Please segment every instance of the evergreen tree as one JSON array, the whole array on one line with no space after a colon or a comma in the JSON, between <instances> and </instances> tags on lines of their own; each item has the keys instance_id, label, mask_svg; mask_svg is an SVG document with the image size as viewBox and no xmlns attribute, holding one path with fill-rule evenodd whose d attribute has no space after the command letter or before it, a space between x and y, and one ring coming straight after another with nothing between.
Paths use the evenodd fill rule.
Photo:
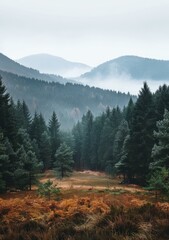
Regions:
<instances>
[{"instance_id":1,"label":"evergreen tree","mask_svg":"<svg viewBox=\"0 0 169 240\"><path fill-rule=\"evenodd\" d=\"M15 182L16 188L22 189L27 189L31 190L32 184L35 183L37 178L36 175L42 168L42 163L37 160L35 153L30 150L29 150L26 152L23 145L21 145L17 152L17 157L18 161L17 163L17 167L14 173L15 178Z\"/></svg>"},{"instance_id":2,"label":"evergreen tree","mask_svg":"<svg viewBox=\"0 0 169 240\"><path fill-rule=\"evenodd\" d=\"M83 116L82 121L82 151L81 160L82 168L85 169L90 169L91 165L91 160L90 156L91 148L91 135L93 120L93 116L90 110Z\"/></svg>"},{"instance_id":3,"label":"evergreen tree","mask_svg":"<svg viewBox=\"0 0 169 240\"><path fill-rule=\"evenodd\" d=\"M56 150L57 150L60 145L60 134L59 127L60 129L60 124L58 120L57 116L55 112L53 112L51 119L49 121L49 128L48 126L51 142L51 154L52 162L54 161L55 157Z\"/></svg>"},{"instance_id":4,"label":"evergreen tree","mask_svg":"<svg viewBox=\"0 0 169 240\"><path fill-rule=\"evenodd\" d=\"M0 132L0 192L1 192L5 191L7 186L6 185L7 175L8 177L9 171L9 158L7 154L6 155L6 150L3 139L3 134L4 133Z\"/></svg>"},{"instance_id":5,"label":"evergreen tree","mask_svg":"<svg viewBox=\"0 0 169 240\"><path fill-rule=\"evenodd\" d=\"M82 148L82 125L79 121L74 127L72 131L72 132L74 139L74 149L73 158L75 162L75 169L77 170L81 170L82 168L81 160Z\"/></svg>"},{"instance_id":6,"label":"evergreen tree","mask_svg":"<svg viewBox=\"0 0 169 240\"><path fill-rule=\"evenodd\" d=\"M91 167L92 170L101 170L101 165L99 161L99 150L101 135L104 123L105 118L105 114L103 114L99 117L96 117L93 123L93 125L91 135Z\"/></svg>"},{"instance_id":7,"label":"evergreen tree","mask_svg":"<svg viewBox=\"0 0 169 240\"><path fill-rule=\"evenodd\" d=\"M73 169L73 165L74 163L73 158L73 154L70 148L64 143L63 142L57 150L55 156L54 168L57 173L58 176L62 178L66 176L69 176L71 172L72 174Z\"/></svg>"},{"instance_id":8,"label":"evergreen tree","mask_svg":"<svg viewBox=\"0 0 169 240\"><path fill-rule=\"evenodd\" d=\"M158 121L157 124L157 131L154 131L154 136L157 141L157 143L155 143L153 148L152 151L152 155L153 161L150 165L150 168L154 170L162 167L167 167L165 168L169 169L169 111L167 110L165 110L163 118L163 120Z\"/></svg>"},{"instance_id":9,"label":"evergreen tree","mask_svg":"<svg viewBox=\"0 0 169 240\"><path fill-rule=\"evenodd\" d=\"M141 91L140 92L133 111L133 119L131 127L130 136L130 142L128 151L129 155L129 159L130 171L128 178L129 177L132 182L134 177L138 178L140 182L141 183L145 183L147 174L148 174L149 170L149 164L151 160L151 152L154 142L153 135L153 131L155 127L155 119L154 112L153 97L147 84L148 83L144 83L144 85Z\"/></svg>"},{"instance_id":10,"label":"evergreen tree","mask_svg":"<svg viewBox=\"0 0 169 240\"><path fill-rule=\"evenodd\" d=\"M128 105L125 111L125 118L128 123L129 128L131 128L133 116L134 104L132 98L130 98Z\"/></svg>"},{"instance_id":11,"label":"evergreen tree","mask_svg":"<svg viewBox=\"0 0 169 240\"><path fill-rule=\"evenodd\" d=\"M168 86L164 84L164 85L159 87L159 88L156 92L154 96L155 105L156 117L157 121L160 120L164 119L163 118L164 113L165 109L169 110L169 88Z\"/></svg>"},{"instance_id":12,"label":"evergreen tree","mask_svg":"<svg viewBox=\"0 0 169 240\"><path fill-rule=\"evenodd\" d=\"M28 107L25 102L24 100L22 103L18 100L17 103L16 107L17 117L17 122L19 126L19 128L23 128L27 130L29 133L30 129L31 121L31 117Z\"/></svg>"},{"instance_id":13,"label":"evergreen tree","mask_svg":"<svg viewBox=\"0 0 169 240\"><path fill-rule=\"evenodd\" d=\"M2 83L2 79L0 75L0 127L5 134L5 135L7 134L7 130L9 117L9 100L10 98L8 93L6 93L6 89L4 85Z\"/></svg>"},{"instance_id":14,"label":"evergreen tree","mask_svg":"<svg viewBox=\"0 0 169 240\"><path fill-rule=\"evenodd\" d=\"M115 165L116 172L117 174L121 174L123 175L123 179L125 183L130 181L129 180L131 179L130 175L132 171L132 166L130 164L128 151L129 147L130 139L130 135L128 134L124 140L123 145L121 152L121 156L119 160Z\"/></svg>"},{"instance_id":15,"label":"evergreen tree","mask_svg":"<svg viewBox=\"0 0 169 240\"><path fill-rule=\"evenodd\" d=\"M50 138L47 132L46 131L42 134L40 144L40 151L41 161L43 162L44 170L46 170L51 169L52 165L51 158L51 145Z\"/></svg>"},{"instance_id":16,"label":"evergreen tree","mask_svg":"<svg viewBox=\"0 0 169 240\"><path fill-rule=\"evenodd\" d=\"M2 130L4 135L4 137L8 137L11 142L15 145L16 129L16 121L15 117L12 113L12 108L10 104L10 97L8 93L6 93L6 89L4 85L2 83L2 79L0 75L0 130Z\"/></svg>"},{"instance_id":17,"label":"evergreen tree","mask_svg":"<svg viewBox=\"0 0 169 240\"><path fill-rule=\"evenodd\" d=\"M113 155L113 164L114 166L117 162L121 161L123 150L124 145L124 141L125 141L127 136L129 135L129 131L128 124L126 120L123 120L120 125L119 124L118 130L115 136L114 142ZM115 172L115 169L113 166L114 170Z\"/></svg>"}]
</instances>

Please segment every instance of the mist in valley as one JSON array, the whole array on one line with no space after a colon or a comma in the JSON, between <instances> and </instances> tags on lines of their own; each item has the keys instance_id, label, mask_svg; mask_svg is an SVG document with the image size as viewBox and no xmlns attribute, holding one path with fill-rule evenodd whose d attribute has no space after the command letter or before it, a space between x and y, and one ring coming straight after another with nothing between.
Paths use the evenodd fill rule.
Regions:
<instances>
[{"instance_id":1,"label":"mist in valley","mask_svg":"<svg viewBox=\"0 0 169 240\"><path fill-rule=\"evenodd\" d=\"M109 77L104 79L99 77L99 76L95 78L91 79L87 78L79 78L78 80L81 84L88 85L91 87L93 86L107 90L113 90L119 92L129 93L133 95L138 95L142 87L144 82L148 82L147 83L151 91L154 92L162 85L167 84L167 81L161 80L155 81L151 79L134 79L129 76L125 74L124 75L113 77Z\"/></svg>"}]
</instances>

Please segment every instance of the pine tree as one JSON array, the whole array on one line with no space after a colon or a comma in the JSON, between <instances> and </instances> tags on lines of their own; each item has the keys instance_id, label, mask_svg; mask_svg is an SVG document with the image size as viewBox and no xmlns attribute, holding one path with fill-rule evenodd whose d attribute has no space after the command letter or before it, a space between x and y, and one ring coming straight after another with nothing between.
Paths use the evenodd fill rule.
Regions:
<instances>
[{"instance_id":1,"label":"pine tree","mask_svg":"<svg viewBox=\"0 0 169 240\"><path fill-rule=\"evenodd\" d=\"M31 117L28 107L25 102L24 100L22 103L18 100L17 103L16 107L17 117L17 122L19 126L19 128L23 128L27 130L29 133L30 129L31 121Z\"/></svg>"},{"instance_id":2,"label":"pine tree","mask_svg":"<svg viewBox=\"0 0 169 240\"><path fill-rule=\"evenodd\" d=\"M24 189L28 189L31 190L32 184L35 183L37 178L36 175L42 168L42 163L38 161L34 152L31 151L33 150L29 150L26 152L24 147L25 146L21 145L16 154L17 154L17 159L18 159L17 163L17 167L14 173L15 178L15 182L16 188L18 188L22 190Z\"/></svg>"},{"instance_id":3,"label":"pine tree","mask_svg":"<svg viewBox=\"0 0 169 240\"><path fill-rule=\"evenodd\" d=\"M141 183L145 183L147 174L148 174L149 170L149 164L151 160L151 152L154 142L153 135L153 131L155 127L155 117L154 112L153 97L147 84L148 83L144 83L144 85L141 91L140 92L133 111L133 119L131 127L129 149L128 148L129 158L130 172L129 176L131 181L135 176L140 182Z\"/></svg>"},{"instance_id":4,"label":"pine tree","mask_svg":"<svg viewBox=\"0 0 169 240\"><path fill-rule=\"evenodd\" d=\"M57 150L55 156L54 168L57 173L58 176L62 178L66 176L68 176L72 173L73 169L73 165L74 163L73 158L73 154L70 148L64 143L63 142Z\"/></svg>"},{"instance_id":5,"label":"pine tree","mask_svg":"<svg viewBox=\"0 0 169 240\"><path fill-rule=\"evenodd\" d=\"M43 162L44 170L46 170L51 169L52 165L51 158L51 145L50 138L47 132L46 131L42 134L40 144L40 151L41 161Z\"/></svg>"},{"instance_id":6,"label":"pine tree","mask_svg":"<svg viewBox=\"0 0 169 240\"><path fill-rule=\"evenodd\" d=\"M127 136L129 135L129 131L128 124L126 120L123 120L120 125L119 124L118 130L115 136L114 142L113 155L113 164L114 166L117 162L121 161L123 150L124 145L124 141L125 141ZM116 169L113 166L114 170Z\"/></svg>"},{"instance_id":7,"label":"pine tree","mask_svg":"<svg viewBox=\"0 0 169 240\"><path fill-rule=\"evenodd\" d=\"M101 165L99 161L99 148L101 136L102 130L103 128L105 115L103 113L100 117L96 117L94 123L93 121L93 125L91 135L91 170L101 170Z\"/></svg>"},{"instance_id":8,"label":"pine tree","mask_svg":"<svg viewBox=\"0 0 169 240\"><path fill-rule=\"evenodd\" d=\"M123 144L120 156L121 156L119 160L115 165L114 167L115 167L117 175L118 174L122 174L123 176L123 180L126 184L126 182L130 182L132 170L132 165L130 165L128 149L129 149L130 137L129 133L125 138Z\"/></svg>"},{"instance_id":9,"label":"pine tree","mask_svg":"<svg viewBox=\"0 0 169 240\"><path fill-rule=\"evenodd\" d=\"M75 162L75 169L77 170L81 170L82 168L81 160L82 148L82 125L79 121L74 127L72 131L72 132L74 139L74 149L73 158Z\"/></svg>"},{"instance_id":10,"label":"pine tree","mask_svg":"<svg viewBox=\"0 0 169 240\"><path fill-rule=\"evenodd\" d=\"M51 119L49 121L49 127L48 127L51 140L51 156L53 162L55 158L56 149L57 150L60 145L60 124L58 120L57 116L55 112L53 112Z\"/></svg>"},{"instance_id":11,"label":"pine tree","mask_svg":"<svg viewBox=\"0 0 169 240\"><path fill-rule=\"evenodd\" d=\"M132 98L130 98L128 105L125 111L125 118L128 123L129 128L131 128L133 116L134 104Z\"/></svg>"},{"instance_id":12,"label":"pine tree","mask_svg":"<svg viewBox=\"0 0 169 240\"><path fill-rule=\"evenodd\" d=\"M93 120L93 116L90 110L83 116L82 121L82 151L81 160L82 168L85 169L90 169L91 165L91 159L90 155L91 149L91 136Z\"/></svg>"},{"instance_id":13,"label":"pine tree","mask_svg":"<svg viewBox=\"0 0 169 240\"><path fill-rule=\"evenodd\" d=\"M11 142L15 145L16 129L16 122L14 117L15 117L12 113L12 109L10 103L10 97L8 93L6 93L6 89L4 85L2 83L2 79L0 75L0 129L3 131L4 137L8 137Z\"/></svg>"},{"instance_id":14,"label":"pine tree","mask_svg":"<svg viewBox=\"0 0 169 240\"><path fill-rule=\"evenodd\" d=\"M163 116L163 120L158 121L157 124L157 131L154 131L154 136L157 141L152 150L152 155L153 161L150 165L150 167L154 172L154 170L162 167L167 167L165 168L169 169L169 111L167 110L166 109Z\"/></svg>"},{"instance_id":15,"label":"pine tree","mask_svg":"<svg viewBox=\"0 0 169 240\"><path fill-rule=\"evenodd\" d=\"M9 102L10 98L8 93L6 93L6 89L4 85L2 83L2 79L0 75L0 127L5 134L6 136L7 132L8 123L9 115Z\"/></svg>"},{"instance_id":16,"label":"pine tree","mask_svg":"<svg viewBox=\"0 0 169 240\"><path fill-rule=\"evenodd\" d=\"M169 110L169 88L168 86L164 84L164 85L159 87L159 88L156 92L154 96L155 106L156 113L156 117L157 121L160 120L164 119L163 118L164 113L165 109Z\"/></svg>"},{"instance_id":17,"label":"pine tree","mask_svg":"<svg viewBox=\"0 0 169 240\"><path fill-rule=\"evenodd\" d=\"M3 139L3 134L4 133L0 132L0 192L1 192L5 191L7 186L6 187L6 182L9 170L8 171L9 163L9 158L7 154L6 155L6 150Z\"/></svg>"}]
</instances>

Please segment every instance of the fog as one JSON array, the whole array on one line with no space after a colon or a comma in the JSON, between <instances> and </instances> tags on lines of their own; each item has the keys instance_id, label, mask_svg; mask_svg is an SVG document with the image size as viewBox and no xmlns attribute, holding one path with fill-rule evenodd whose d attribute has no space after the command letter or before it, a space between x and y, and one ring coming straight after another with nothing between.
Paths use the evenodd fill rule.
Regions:
<instances>
[{"instance_id":1,"label":"fog","mask_svg":"<svg viewBox=\"0 0 169 240\"><path fill-rule=\"evenodd\" d=\"M79 82L83 83L82 84L96 87L100 87L98 88L113 90L122 92L127 93L129 92L130 94L137 95L139 94L139 92L143 86L143 83L146 81L151 91L154 92L158 89L160 85L166 84L168 83L163 80L157 81L149 79L138 79L140 80L133 79L126 75L126 76L117 77L113 78L108 78L104 79L104 80L99 78L91 79L79 79Z\"/></svg>"}]
</instances>

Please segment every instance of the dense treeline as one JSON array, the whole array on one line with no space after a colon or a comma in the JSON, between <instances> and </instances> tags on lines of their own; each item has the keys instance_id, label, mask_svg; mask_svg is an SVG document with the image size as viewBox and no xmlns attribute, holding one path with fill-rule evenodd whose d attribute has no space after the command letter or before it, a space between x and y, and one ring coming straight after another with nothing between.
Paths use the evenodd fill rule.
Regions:
<instances>
[{"instance_id":1,"label":"dense treeline","mask_svg":"<svg viewBox=\"0 0 169 240\"><path fill-rule=\"evenodd\" d=\"M169 148L169 88L165 85L159 88L154 95L152 94L147 84L145 83L139 94L135 104L131 98L127 107L120 109L119 107L109 108L98 117L94 117L90 110L83 116L81 121L74 126L71 133L61 131L59 122L55 111L51 116L47 125L42 114L35 112L32 118L26 103L18 101L16 105L8 94L0 79L0 192L10 189L31 189L33 183L36 181L37 173L50 169L54 169L59 177L67 176L72 172L73 168L77 170L91 169L92 170L104 171L113 175L118 174L124 177L124 182L132 183L145 184L148 182L150 187L169 192L169 187L164 184L169 179L169 162L168 158Z\"/></svg>"},{"instance_id":2,"label":"dense treeline","mask_svg":"<svg viewBox=\"0 0 169 240\"><path fill-rule=\"evenodd\" d=\"M124 176L124 182L144 184L151 178L153 172L157 172L158 178L160 174L165 173L164 168L168 171L169 165L168 152L169 154L169 148L168 144L169 140L169 114L167 110L169 110L169 88L165 85L158 89L155 94L152 94L147 84L145 82L143 87L140 92L137 100L134 104L131 98L127 106L122 110L117 107L112 109L108 108L101 116L94 118L91 112L89 111L83 116L82 121L77 123L72 132L74 137L75 145L74 159L75 161L75 169L88 169L105 171L111 174L119 174ZM161 181L158 179L154 179L154 181Z\"/></svg>"},{"instance_id":3,"label":"dense treeline","mask_svg":"<svg viewBox=\"0 0 169 240\"><path fill-rule=\"evenodd\" d=\"M60 131L60 124L56 114L54 111L47 126L42 115L35 112L33 119L25 102L18 101L15 105L7 92L0 78L0 193L9 189L31 189L32 185L36 181L37 173L56 167L58 168L58 172L62 177L71 171L73 162L72 156L72 152L69 146L71 146L70 140L71 138L68 133L66 134ZM64 164L59 165L58 155L63 159Z\"/></svg>"},{"instance_id":4,"label":"dense treeline","mask_svg":"<svg viewBox=\"0 0 169 240\"><path fill-rule=\"evenodd\" d=\"M47 122L51 116L52 112L55 111L61 124L62 129L71 129L76 122L86 113L89 108L95 116L99 115L105 110L107 106L113 107L118 105L120 107L124 107L128 102L131 96L135 102L136 97L129 94L108 90L103 90L98 88L69 83L63 84L56 82L49 83L44 81L37 80L21 76L6 72L0 70L0 74L7 89L10 94L16 103L18 99L25 101L29 108L32 115L36 110L38 113L42 113Z\"/></svg>"}]
</instances>

